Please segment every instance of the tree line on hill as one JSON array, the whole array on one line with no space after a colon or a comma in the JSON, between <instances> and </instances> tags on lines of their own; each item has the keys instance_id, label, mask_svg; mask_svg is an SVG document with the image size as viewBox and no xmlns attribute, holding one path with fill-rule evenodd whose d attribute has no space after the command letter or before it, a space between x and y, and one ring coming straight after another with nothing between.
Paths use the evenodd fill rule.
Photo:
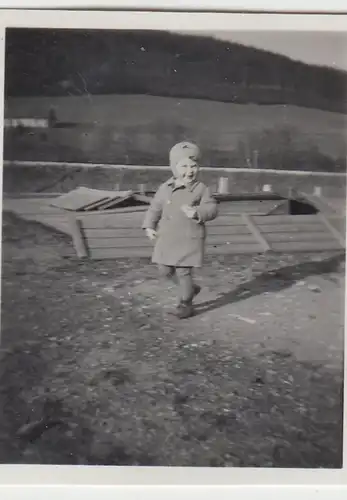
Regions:
<instances>
[{"instance_id":1,"label":"tree line on hill","mask_svg":"<svg viewBox=\"0 0 347 500\"><path fill-rule=\"evenodd\" d=\"M90 94L146 94L162 96L205 99L226 102L268 104L288 104L339 112L347 112L347 72L330 68L308 65L274 53L220 40L207 36L196 36L159 31L135 31L24 29L10 29L6 33L5 97L32 96L60 96Z\"/></svg>"}]
</instances>

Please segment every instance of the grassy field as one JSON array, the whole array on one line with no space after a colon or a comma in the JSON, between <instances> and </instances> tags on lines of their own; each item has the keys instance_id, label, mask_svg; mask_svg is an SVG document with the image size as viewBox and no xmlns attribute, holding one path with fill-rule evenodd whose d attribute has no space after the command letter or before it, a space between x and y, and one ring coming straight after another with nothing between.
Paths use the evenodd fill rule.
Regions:
<instances>
[{"instance_id":1,"label":"grassy field","mask_svg":"<svg viewBox=\"0 0 347 500\"><path fill-rule=\"evenodd\" d=\"M93 132L83 131L78 135L72 130L53 132L52 139L61 147L77 147L94 161L101 161L113 162L119 148L129 151L138 149L150 164L156 161L155 155L166 155L173 142L184 138L197 141L206 152L205 161L209 164L211 155L215 159L220 157L221 161L242 142L247 154L251 155L252 149L256 148L257 136L265 129L279 130L285 128L294 129L293 148L300 150L315 147L322 153L333 158L345 158L346 148L345 136L347 120L346 116L341 114L287 105L242 105L195 99L181 99L143 95L128 95L94 96L87 95L79 97L43 98L11 98L6 100L5 117L12 118L38 118L47 117L51 106L55 107L59 121L93 125L98 128ZM38 143L30 154L41 155ZM11 155L10 146L4 149L7 155ZM47 148L47 144L41 141L41 148ZM14 152L21 153L15 143Z\"/></svg>"},{"instance_id":2,"label":"grassy field","mask_svg":"<svg viewBox=\"0 0 347 500\"><path fill-rule=\"evenodd\" d=\"M197 304L197 315L180 323L169 313L175 302L175 292L158 281L156 270L147 260L83 261L71 257L71 242L64 236L4 213L2 256L2 329L0 391L0 462L14 463L242 467L341 467L342 449L343 323L344 257L326 254L319 257L283 255L280 259L236 257L212 258L196 278L204 286ZM250 265L256 271L251 281L247 278Z\"/></svg>"}]
</instances>

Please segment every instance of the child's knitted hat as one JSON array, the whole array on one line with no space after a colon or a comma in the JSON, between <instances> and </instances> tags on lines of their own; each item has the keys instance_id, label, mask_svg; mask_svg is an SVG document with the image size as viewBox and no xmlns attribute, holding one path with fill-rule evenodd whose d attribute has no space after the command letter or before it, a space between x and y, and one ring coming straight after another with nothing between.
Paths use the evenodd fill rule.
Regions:
<instances>
[{"instance_id":1,"label":"child's knitted hat","mask_svg":"<svg viewBox=\"0 0 347 500\"><path fill-rule=\"evenodd\" d=\"M187 158L195 160L198 160L200 156L200 150L198 146L190 142L180 142L175 145L170 151L169 156L170 162L170 166L175 178L177 174L176 167L177 163L183 159Z\"/></svg>"}]
</instances>

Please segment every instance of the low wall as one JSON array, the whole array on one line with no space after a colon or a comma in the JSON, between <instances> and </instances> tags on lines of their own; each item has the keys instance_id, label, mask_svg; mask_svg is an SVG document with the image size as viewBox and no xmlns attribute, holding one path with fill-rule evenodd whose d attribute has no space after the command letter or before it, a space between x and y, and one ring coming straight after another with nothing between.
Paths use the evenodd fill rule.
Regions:
<instances>
[{"instance_id":1,"label":"low wall","mask_svg":"<svg viewBox=\"0 0 347 500\"><path fill-rule=\"evenodd\" d=\"M4 162L3 175L3 191L8 194L23 192L67 192L79 186L84 186L99 189L137 189L142 184L141 189L154 190L170 176L170 169L166 167L123 166L76 164L37 162ZM201 180L211 187L215 193L218 189L221 177L225 178L230 192L244 193L261 191L267 188L282 195L287 195L290 189L297 189L309 193L315 193L330 198L346 198L346 175L317 172L289 172L268 170L204 168L201 171Z\"/></svg>"}]
</instances>

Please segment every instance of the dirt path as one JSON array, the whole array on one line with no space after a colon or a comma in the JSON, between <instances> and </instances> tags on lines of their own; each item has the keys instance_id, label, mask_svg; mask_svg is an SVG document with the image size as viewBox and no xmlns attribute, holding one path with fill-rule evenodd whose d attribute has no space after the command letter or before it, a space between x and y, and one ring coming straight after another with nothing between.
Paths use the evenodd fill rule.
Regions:
<instances>
[{"instance_id":1,"label":"dirt path","mask_svg":"<svg viewBox=\"0 0 347 500\"><path fill-rule=\"evenodd\" d=\"M5 214L3 231L1 380L0 391L0 461L7 462L93 464L235 466L338 467L341 461L343 329L343 305L344 275L339 258L326 255L321 263L306 257L283 256L279 261L252 261L258 272L249 280L249 258L213 259L196 278L204 286L197 304L197 315L190 320L178 321L169 313L175 302L174 290L163 286L157 278L156 269L145 260L132 261L82 262L71 256L69 240L38 225L22 221ZM53 426L48 429L23 429L18 437L17 433L23 424L42 419ZM266 264L268 271L258 275Z\"/></svg>"}]
</instances>

